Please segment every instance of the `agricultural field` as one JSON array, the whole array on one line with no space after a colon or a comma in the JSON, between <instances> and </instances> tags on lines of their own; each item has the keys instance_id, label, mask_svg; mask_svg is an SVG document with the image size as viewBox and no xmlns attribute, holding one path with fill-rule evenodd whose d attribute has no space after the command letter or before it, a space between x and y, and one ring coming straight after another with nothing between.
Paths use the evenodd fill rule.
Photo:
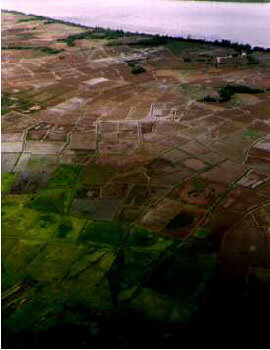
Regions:
<instances>
[{"instance_id":1,"label":"agricultural field","mask_svg":"<svg viewBox=\"0 0 270 350\"><path fill-rule=\"evenodd\" d=\"M228 346L236 346L243 337L249 346L257 341L249 321L252 314L263 334L266 325L261 321L261 314L269 310L270 262L270 52L248 51L248 58L238 58L237 49L222 47L207 43L196 43L107 30L99 28L85 28L41 17L2 11L2 297L4 345L10 348L42 348L149 347L211 347L218 344L227 326ZM216 58L228 55L235 57L224 64L216 65Z\"/></svg>"}]
</instances>

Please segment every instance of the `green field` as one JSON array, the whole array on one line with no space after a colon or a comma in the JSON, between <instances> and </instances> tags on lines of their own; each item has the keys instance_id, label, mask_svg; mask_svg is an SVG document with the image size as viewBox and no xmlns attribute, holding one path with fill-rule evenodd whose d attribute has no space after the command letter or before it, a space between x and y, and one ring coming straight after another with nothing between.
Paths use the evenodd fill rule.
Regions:
<instances>
[{"instance_id":1,"label":"green field","mask_svg":"<svg viewBox=\"0 0 270 350\"><path fill-rule=\"evenodd\" d=\"M215 260L211 252L198 251L204 244L204 240L199 237L183 242L165 237L134 225L112 221L97 221L70 216L70 207L75 191L86 181L85 174L79 166L60 165L49 181L46 188L34 194L9 194L17 174L5 174L2 179L2 190L4 194L2 205L2 258L3 326L7 333L6 343L10 345L31 346L56 330L60 329L65 323L65 329L72 328L83 331L82 345L84 337L97 340L90 330L93 319L100 318L98 327L103 327L107 319L114 318L116 324L132 314L147 323L174 325L185 328L191 321L198 306L198 302L215 270ZM96 172L90 171L92 180L94 184L97 180ZM102 169L105 178L109 178L110 170ZM91 315L86 320L85 313ZM196 259L192 258L195 251Z\"/></svg>"}]
</instances>

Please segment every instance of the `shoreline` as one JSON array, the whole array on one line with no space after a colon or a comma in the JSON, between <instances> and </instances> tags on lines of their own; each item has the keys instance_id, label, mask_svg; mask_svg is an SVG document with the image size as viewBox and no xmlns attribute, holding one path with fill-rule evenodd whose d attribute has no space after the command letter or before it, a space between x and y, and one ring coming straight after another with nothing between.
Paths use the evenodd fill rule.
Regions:
<instances>
[{"instance_id":1,"label":"shoreline","mask_svg":"<svg viewBox=\"0 0 270 350\"><path fill-rule=\"evenodd\" d=\"M149 36L157 38L163 41L170 40L179 41L202 44L211 45L219 47L228 48L232 48L242 50L246 50L252 52L258 51L263 52L270 52L270 46L268 47L253 46L248 43L244 43L232 42L226 39L217 40L200 39L192 38L190 33L186 37L170 35L154 34L145 32L135 31L137 32L130 31L126 31L122 29L113 29L109 27L93 26L84 25L77 23L69 21L46 16L32 14L32 13L27 14L23 12L14 10L1 9L2 12L11 13L32 17L36 17L38 21L39 20L47 20L86 29L89 30L97 29L109 30L112 32L122 32L127 35L132 35ZM205 0L198 0L199 2L203 2ZM209 0L213 2L216 0ZM227 0L223 2L228 2ZM266 3L265 1L261 3Z\"/></svg>"}]
</instances>

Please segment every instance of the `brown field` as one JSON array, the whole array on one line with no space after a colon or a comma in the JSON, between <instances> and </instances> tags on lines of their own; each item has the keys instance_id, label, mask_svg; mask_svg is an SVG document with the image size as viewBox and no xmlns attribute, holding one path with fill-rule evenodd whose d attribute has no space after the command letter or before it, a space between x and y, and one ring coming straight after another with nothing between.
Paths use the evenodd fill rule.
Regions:
<instances>
[{"instance_id":1,"label":"brown field","mask_svg":"<svg viewBox=\"0 0 270 350\"><path fill-rule=\"evenodd\" d=\"M269 208L266 204L270 197L270 68L264 62L270 58L261 54L259 63L254 65L245 63L238 66L224 65L216 67L211 63L194 59L206 50L212 56L218 51L215 46L207 44L189 47L188 52L191 62L185 62L185 49L176 55L165 45L156 46L130 45L138 36L116 39L90 39L76 40L73 47L60 40L70 35L84 32L85 29L60 23L44 24L44 20L25 22L19 22L26 16L2 12L2 74L2 90L10 99L2 118L2 172L18 172L20 176L12 192L25 193L22 187L26 186L26 192L36 191L35 172L53 173L59 164L80 164L85 168L82 189L94 192L73 200L71 214L101 220L115 220L133 222L165 234L182 238L192 235L196 228L207 225L216 233L224 234L222 257L230 265L251 268L246 261L252 258L252 265L265 269L270 267L265 258L264 239L269 243ZM264 89L261 94L237 93L227 102L203 103L205 95L218 96L218 90L229 83ZM193 220L182 227L168 229L168 225L176 215L192 216ZM147 72L132 75L130 61L138 62ZM224 48L223 55L233 50Z\"/></svg>"}]
</instances>

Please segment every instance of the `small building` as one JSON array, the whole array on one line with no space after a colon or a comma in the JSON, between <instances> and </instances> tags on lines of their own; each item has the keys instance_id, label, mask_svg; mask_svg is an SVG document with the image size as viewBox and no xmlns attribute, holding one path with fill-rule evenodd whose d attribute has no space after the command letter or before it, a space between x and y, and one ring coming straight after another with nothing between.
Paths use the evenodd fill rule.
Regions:
<instances>
[{"instance_id":1,"label":"small building","mask_svg":"<svg viewBox=\"0 0 270 350\"><path fill-rule=\"evenodd\" d=\"M231 63L235 63L236 62L236 58L231 55L227 55L229 56L218 56L214 58L214 63L218 65L221 64Z\"/></svg>"}]
</instances>

